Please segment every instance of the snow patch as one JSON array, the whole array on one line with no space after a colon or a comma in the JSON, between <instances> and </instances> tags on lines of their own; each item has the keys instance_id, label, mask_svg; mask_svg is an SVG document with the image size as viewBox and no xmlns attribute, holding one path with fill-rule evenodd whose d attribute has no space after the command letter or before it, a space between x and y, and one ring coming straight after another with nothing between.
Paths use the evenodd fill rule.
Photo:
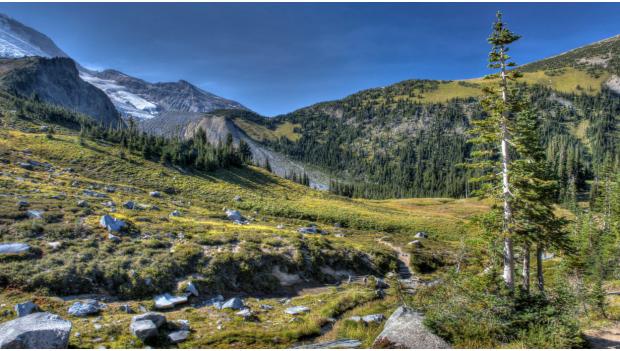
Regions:
<instances>
[{"instance_id":1,"label":"snow patch","mask_svg":"<svg viewBox=\"0 0 620 351\"><path fill-rule=\"evenodd\" d=\"M620 76L616 75L612 75L611 77L605 84L609 89L618 94L620 94Z\"/></svg>"}]
</instances>

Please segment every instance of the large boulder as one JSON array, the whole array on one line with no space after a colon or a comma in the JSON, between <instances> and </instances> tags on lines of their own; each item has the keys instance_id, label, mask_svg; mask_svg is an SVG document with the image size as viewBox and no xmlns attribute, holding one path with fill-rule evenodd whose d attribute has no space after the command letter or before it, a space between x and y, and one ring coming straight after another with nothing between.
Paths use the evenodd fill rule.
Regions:
<instances>
[{"instance_id":1,"label":"large boulder","mask_svg":"<svg viewBox=\"0 0 620 351\"><path fill-rule=\"evenodd\" d=\"M68 310L68 313L73 316L82 317L99 313L105 306L97 301L92 299L87 299L87 300L75 302Z\"/></svg>"},{"instance_id":2,"label":"large boulder","mask_svg":"<svg viewBox=\"0 0 620 351\"><path fill-rule=\"evenodd\" d=\"M64 320L59 316L44 312L31 314L0 324L0 348L10 348L15 349L19 348L42 349L67 349L72 326L71 322Z\"/></svg>"},{"instance_id":3,"label":"large boulder","mask_svg":"<svg viewBox=\"0 0 620 351\"><path fill-rule=\"evenodd\" d=\"M144 320L149 320L153 322L158 328L164 325L167 321L165 315L160 313L154 312L148 312L143 314L132 317L132 323Z\"/></svg>"},{"instance_id":4,"label":"large boulder","mask_svg":"<svg viewBox=\"0 0 620 351\"><path fill-rule=\"evenodd\" d=\"M373 347L408 349L431 349L450 348L449 344L438 336L432 333L427 327L423 325L423 316L417 312L405 306L401 306L397 308L386 322L383 330L373 343Z\"/></svg>"},{"instance_id":5,"label":"large boulder","mask_svg":"<svg viewBox=\"0 0 620 351\"><path fill-rule=\"evenodd\" d=\"M170 343L176 344L184 341L189 337L190 333L188 330L179 330L168 334L168 339Z\"/></svg>"},{"instance_id":6,"label":"large boulder","mask_svg":"<svg viewBox=\"0 0 620 351\"><path fill-rule=\"evenodd\" d=\"M28 244L22 243L4 243L0 244L0 255L5 254L22 254L27 252L30 250L30 246Z\"/></svg>"},{"instance_id":7,"label":"large boulder","mask_svg":"<svg viewBox=\"0 0 620 351\"><path fill-rule=\"evenodd\" d=\"M100 222L99 221L100 225L101 226L112 232L118 232L122 230L126 225L125 221L118 220L109 215L105 215L101 217Z\"/></svg>"}]
</instances>

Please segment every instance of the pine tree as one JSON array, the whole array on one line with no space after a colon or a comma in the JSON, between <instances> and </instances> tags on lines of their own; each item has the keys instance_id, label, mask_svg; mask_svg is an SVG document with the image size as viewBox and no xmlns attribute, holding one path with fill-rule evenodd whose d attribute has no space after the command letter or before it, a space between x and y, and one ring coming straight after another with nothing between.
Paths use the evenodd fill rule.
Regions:
<instances>
[{"instance_id":1,"label":"pine tree","mask_svg":"<svg viewBox=\"0 0 620 351\"><path fill-rule=\"evenodd\" d=\"M501 238L503 242L503 278L505 283L510 290L514 289L514 254L513 245L514 225L513 204L514 196L511 190L511 181L512 153L510 145L515 114L519 112L521 107L520 101L516 99L514 87L509 86L509 81L513 81L520 76L515 70L509 72L508 68L516 65L507 54L509 50L508 45L520 38L507 28L502 20L502 15L498 11L492 34L488 40L492 47L489 57L489 67L499 71L486 78L495 79L499 82L488 88L483 89L485 94L481 102L483 108L487 115L483 118L472 122L474 126L471 132L475 136L470 141L478 148L471 153L474 159L470 166L483 174L472 180L482 184L479 193L496 198L502 202L503 218Z\"/></svg>"}]
</instances>

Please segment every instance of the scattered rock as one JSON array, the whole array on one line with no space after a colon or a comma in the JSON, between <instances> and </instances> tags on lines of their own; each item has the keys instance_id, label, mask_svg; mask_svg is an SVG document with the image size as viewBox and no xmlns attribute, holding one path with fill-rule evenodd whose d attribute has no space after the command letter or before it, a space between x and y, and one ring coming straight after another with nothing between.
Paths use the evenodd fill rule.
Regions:
<instances>
[{"instance_id":1,"label":"scattered rock","mask_svg":"<svg viewBox=\"0 0 620 351\"><path fill-rule=\"evenodd\" d=\"M247 320L252 319L254 315L253 315L252 311L248 308L245 308L235 313L237 315L242 317Z\"/></svg>"},{"instance_id":2,"label":"scattered rock","mask_svg":"<svg viewBox=\"0 0 620 351\"><path fill-rule=\"evenodd\" d=\"M111 233L108 233L108 240L109 240L115 243L119 243L123 240L120 237Z\"/></svg>"},{"instance_id":3,"label":"scattered rock","mask_svg":"<svg viewBox=\"0 0 620 351\"><path fill-rule=\"evenodd\" d=\"M199 293L197 287L192 283L194 282L188 282L186 289L187 292L197 297L199 296Z\"/></svg>"},{"instance_id":4,"label":"scattered rock","mask_svg":"<svg viewBox=\"0 0 620 351\"><path fill-rule=\"evenodd\" d=\"M25 316L36 312L39 311L39 307L31 301L27 301L27 302L16 304L14 308L18 317L23 317Z\"/></svg>"},{"instance_id":5,"label":"scattered rock","mask_svg":"<svg viewBox=\"0 0 620 351\"><path fill-rule=\"evenodd\" d=\"M166 294L159 295L155 297L155 309L168 309L173 307L177 305L187 303L187 296L174 296L170 294L166 293Z\"/></svg>"},{"instance_id":6,"label":"scattered rock","mask_svg":"<svg viewBox=\"0 0 620 351\"><path fill-rule=\"evenodd\" d=\"M97 300L89 299L85 300L76 302L68 309L68 313L73 316L82 317L99 313L106 305L99 303Z\"/></svg>"},{"instance_id":7,"label":"scattered rock","mask_svg":"<svg viewBox=\"0 0 620 351\"><path fill-rule=\"evenodd\" d=\"M100 225L105 228L109 231L114 232L118 232L122 230L126 225L125 221L118 220L108 215L105 215L101 217L100 221Z\"/></svg>"},{"instance_id":8,"label":"scattered rock","mask_svg":"<svg viewBox=\"0 0 620 351\"><path fill-rule=\"evenodd\" d=\"M281 224L278 224L276 227L276 229L280 229L280 230L285 228L285 225Z\"/></svg>"},{"instance_id":9,"label":"scattered rock","mask_svg":"<svg viewBox=\"0 0 620 351\"><path fill-rule=\"evenodd\" d=\"M106 186L105 185L104 190L109 193L114 193L116 190L116 188L112 186Z\"/></svg>"},{"instance_id":10,"label":"scattered rock","mask_svg":"<svg viewBox=\"0 0 620 351\"><path fill-rule=\"evenodd\" d=\"M4 243L0 244L0 255L7 254L22 254L27 252L30 251L31 247L27 244L23 243Z\"/></svg>"},{"instance_id":11,"label":"scattered rock","mask_svg":"<svg viewBox=\"0 0 620 351\"><path fill-rule=\"evenodd\" d=\"M259 307L264 310L273 310L274 307L271 305L265 304L261 304Z\"/></svg>"},{"instance_id":12,"label":"scattered rock","mask_svg":"<svg viewBox=\"0 0 620 351\"><path fill-rule=\"evenodd\" d=\"M107 195L90 190L84 190L83 193L84 195L99 198L107 198Z\"/></svg>"},{"instance_id":13,"label":"scattered rock","mask_svg":"<svg viewBox=\"0 0 620 351\"><path fill-rule=\"evenodd\" d=\"M134 312L130 305L128 304L124 304L119 307L120 312L121 311L129 314L133 314Z\"/></svg>"},{"instance_id":14,"label":"scattered rock","mask_svg":"<svg viewBox=\"0 0 620 351\"><path fill-rule=\"evenodd\" d=\"M369 324L370 323L381 323L385 318L386 317L382 314L371 314L361 317L361 319L362 321Z\"/></svg>"},{"instance_id":15,"label":"scattered rock","mask_svg":"<svg viewBox=\"0 0 620 351\"><path fill-rule=\"evenodd\" d=\"M242 197L238 195L236 196L232 199L236 202L240 202L242 201Z\"/></svg>"},{"instance_id":16,"label":"scattered rock","mask_svg":"<svg viewBox=\"0 0 620 351\"><path fill-rule=\"evenodd\" d=\"M177 210L175 210L169 214L171 215L169 216L175 217L179 217L181 216L181 212Z\"/></svg>"},{"instance_id":17,"label":"scattered rock","mask_svg":"<svg viewBox=\"0 0 620 351\"><path fill-rule=\"evenodd\" d=\"M168 334L168 340L172 343L176 344L184 341L189 337L190 333L188 330L179 330L181 331L176 331Z\"/></svg>"},{"instance_id":18,"label":"scattered rock","mask_svg":"<svg viewBox=\"0 0 620 351\"><path fill-rule=\"evenodd\" d=\"M227 219L232 221L236 224L244 225L249 223L249 221L244 217L241 214L238 210L226 210Z\"/></svg>"},{"instance_id":19,"label":"scattered rock","mask_svg":"<svg viewBox=\"0 0 620 351\"><path fill-rule=\"evenodd\" d=\"M152 191L148 194L152 197L159 198L161 197L161 193L158 191Z\"/></svg>"},{"instance_id":20,"label":"scattered rock","mask_svg":"<svg viewBox=\"0 0 620 351\"><path fill-rule=\"evenodd\" d=\"M28 207L29 205L29 203L27 201L23 200L17 202L17 207L21 208Z\"/></svg>"},{"instance_id":21,"label":"scattered rock","mask_svg":"<svg viewBox=\"0 0 620 351\"><path fill-rule=\"evenodd\" d=\"M431 332L423 323L423 316L409 308L401 306L390 316L385 325L384 329L375 340L373 346L407 349L427 349L450 348L449 344L439 337Z\"/></svg>"},{"instance_id":22,"label":"scattered rock","mask_svg":"<svg viewBox=\"0 0 620 351\"><path fill-rule=\"evenodd\" d=\"M133 201L127 201L122 204L122 206L125 208L129 209L133 209L137 206L136 205Z\"/></svg>"},{"instance_id":23,"label":"scattered rock","mask_svg":"<svg viewBox=\"0 0 620 351\"><path fill-rule=\"evenodd\" d=\"M43 213L45 212L38 210L29 210L28 209L27 214L30 219L42 219L43 217Z\"/></svg>"},{"instance_id":24,"label":"scattered rock","mask_svg":"<svg viewBox=\"0 0 620 351\"><path fill-rule=\"evenodd\" d=\"M84 200L80 200L77 202L77 206L80 207L88 207L88 205L87 201Z\"/></svg>"},{"instance_id":25,"label":"scattered rock","mask_svg":"<svg viewBox=\"0 0 620 351\"><path fill-rule=\"evenodd\" d=\"M295 348L297 349L351 349L360 347L362 343L358 340L354 339L339 339L333 341L323 342L314 344L302 345Z\"/></svg>"},{"instance_id":26,"label":"scattered rock","mask_svg":"<svg viewBox=\"0 0 620 351\"><path fill-rule=\"evenodd\" d=\"M426 239L427 237L428 239L428 234L425 232L418 232L415 234L415 238L421 239L420 238Z\"/></svg>"},{"instance_id":27,"label":"scattered rock","mask_svg":"<svg viewBox=\"0 0 620 351\"><path fill-rule=\"evenodd\" d=\"M176 327L180 330L190 330L190 322L187 320L176 320L175 323Z\"/></svg>"},{"instance_id":28,"label":"scattered rock","mask_svg":"<svg viewBox=\"0 0 620 351\"><path fill-rule=\"evenodd\" d=\"M112 208L116 206L115 202L111 201L106 201L108 202L104 202L102 205L106 207Z\"/></svg>"},{"instance_id":29,"label":"scattered rock","mask_svg":"<svg viewBox=\"0 0 620 351\"><path fill-rule=\"evenodd\" d=\"M310 308L303 306L293 306L295 307L290 307L285 310L284 312L291 315L295 315L304 313L310 311Z\"/></svg>"},{"instance_id":30,"label":"scattered rock","mask_svg":"<svg viewBox=\"0 0 620 351\"><path fill-rule=\"evenodd\" d=\"M389 288L389 284L388 284L382 279L376 279L375 288L378 289L385 289Z\"/></svg>"},{"instance_id":31,"label":"scattered rock","mask_svg":"<svg viewBox=\"0 0 620 351\"><path fill-rule=\"evenodd\" d=\"M19 348L40 349L67 349L72 326L71 322L64 320L57 315L44 312L31 314L0 324L0 348L8 348L15 349Z\"/></svg>"},{"instance_id":32,"label":"scattered rock","mask_svg":"<svg viewBox=\"0 0 620 351\"><path fill-rule=\"evenodd\" d=\"M22 168L28 170L33 170L34 168L32 164L25 162L19 162L18 165Z\"/></svg>"},{"instance_id":33,"label":"scattered rock","mask_svg":"<svg viewBox=\"0 0 620 351\"><path fill-rule=\"evenodd\" d=\"M55 242L48 242L47 245L50 249L54 251L60 249L58 248L62 247L62 242L58 241L53 241Z\"/></svg>"},{"instance_id":34,"label":"scattered rock","mask_svg":"<svg viewBox=\"0 0 620 351\"><path fill-rule=\"evenodd\" d=\"M235 297L228 300L224 303L222 305L220 309L228 309L239 310L243 308L244 308L244 301L239 298Z\"/></svg>"},{"instance_id":35,"label":"scattered rock","mask_svg":"<svg viewBox=\"0 0 620 351\"><path fill-rule=\"evenodd\" d=\"M151 320L146 319L134 321L133 318L130 324L130 330L132 334L141 340L144 341L148 339L153 338L158 336L158 328L156 324Z\"/></svg>"}]
</instances>

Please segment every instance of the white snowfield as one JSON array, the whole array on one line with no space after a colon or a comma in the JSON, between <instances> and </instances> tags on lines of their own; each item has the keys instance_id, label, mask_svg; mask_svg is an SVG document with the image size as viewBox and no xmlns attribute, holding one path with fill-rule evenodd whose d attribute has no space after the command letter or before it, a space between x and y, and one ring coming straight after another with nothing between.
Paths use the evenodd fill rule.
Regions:
<instances>
[{"instance_id":1,"label":"white snowfield","mask_svg":"<svg viewBox=\"0 0 620 351\"><path fill-rule=\"evenodd\" d=\"M149 119L158 115L158 106L142 97L128 91L124 86L120 85L114 80L109 80L96 77L85 72L80 72L80 77L85 81L104 91L112 101L117 108L122 114L142 119Z\"/></svg>"},{"instance_id":2,"label":"white snowfield","mask_svg":"<svg viewBox=\"0 0 620 351\"><path fill-rule=\"evenodd\" d=\"M13 33L12 32L6 19L0 16L0 57L17 58L27 56L36 56L49 57L49 55L36 46L29 43Z\"/></svg>"}]
</instances>

